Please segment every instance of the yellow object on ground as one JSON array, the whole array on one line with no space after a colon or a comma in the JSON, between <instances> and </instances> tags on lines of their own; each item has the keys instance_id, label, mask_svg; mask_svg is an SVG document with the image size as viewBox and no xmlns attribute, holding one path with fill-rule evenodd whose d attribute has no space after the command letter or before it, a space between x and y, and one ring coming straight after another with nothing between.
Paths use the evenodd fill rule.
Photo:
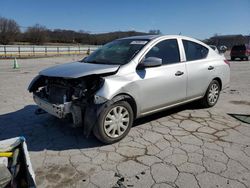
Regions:
<instances>
[{"instance_id":1,"label":"yellow object on ground","mask_svg":"<svg viewBox=\"0 0 250 188\"><path fill-rule=\"evenodd\" d=\"M12 157L13 156L13 152L0 152L0 157Z\"/></svg>"}]
</instances>

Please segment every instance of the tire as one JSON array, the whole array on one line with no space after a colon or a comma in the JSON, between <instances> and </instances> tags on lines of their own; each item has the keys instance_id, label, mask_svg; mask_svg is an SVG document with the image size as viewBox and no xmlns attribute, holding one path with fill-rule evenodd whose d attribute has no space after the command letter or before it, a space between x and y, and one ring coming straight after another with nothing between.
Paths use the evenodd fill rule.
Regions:
<instances>
[{"instance_id":1,"label":"tire","mask_svg":"<svg viewBox=\"0 0 250 188\"><path fill-rule=\"evenodd\" d=\"M117 142L124 138L128 133L133 123L134 117L133 111L129 103L125 101L119 101L103 109L103 111L101 112L96 124L94 128L94 135L102 142L106 144L109 144ZM124 116L124 118L121 117ZM122 124L123 126L120 125ZM114 128L109 128L112 127Z\"/></svg>"},{"instance_id":2,"label":"tire","mask_svg":"<svg viewBox=\"0 0 250 188\"><path fill-rule=\"evenodd\" d=\"M217 103L220 93L221 87L218 81L217 80L213 80L209 85L205 95L201 100L202 106L204 106L206 108L212 107Z\"/></svg>"},{"instance_id":3,"label":"tire","mask_svg":"<svg viewBox=\"0 0 250 188\"><path fill-rule=\"evenodd\" d=\"M231 60L234 61L236 59L233 57L231 57Z\"/></svg>"},{"instance_id":4,"label":"tire","mask_svg":"<svg viewBox=\"0 0 250 188\"><path fill-rule=\"evenodd\" d=\"M245 60L248 61L249 59L249 57L246 57Z\"/></svg>"}]
</instances>

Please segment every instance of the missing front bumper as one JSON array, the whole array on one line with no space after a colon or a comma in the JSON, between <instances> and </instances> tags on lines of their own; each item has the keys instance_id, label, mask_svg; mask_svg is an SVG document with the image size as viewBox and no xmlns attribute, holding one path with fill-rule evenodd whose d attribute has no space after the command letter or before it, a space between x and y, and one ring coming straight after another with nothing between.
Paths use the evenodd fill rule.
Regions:
<instances>
[{"instance_id":1,"label":"missing front bumper","mask_svg":"<svg viewBox=\"0 0 250 188\"><path fill-rule=\"evenodd\" d=\"M48 102L47 101L42 99L35 95L33 95L33 98L35 102L40 108L53 115L59 118L63 118L68 114L70 113L71 105L72 107L72 102L65 102L67 103L56 105L58 104L52 104Z\"/></svg>"},{"instance_id":2,"label":"missing front bumper","mask_svg":"<svg viewBox=\"0 0 250 188\"><path fill-rule=\"evenodd\" d=\"M78 127L82 125L82 111L80 106L75 106L77 105L72 104L72 102L66 102L63 104L53 104L41 98L36 95L33 95L33 98L35 102L39 107L47 112L52 115L57 117L61 119L65 118L68 114L71 114L72 116L74 127Z\"/></svg>"}]
</instances>

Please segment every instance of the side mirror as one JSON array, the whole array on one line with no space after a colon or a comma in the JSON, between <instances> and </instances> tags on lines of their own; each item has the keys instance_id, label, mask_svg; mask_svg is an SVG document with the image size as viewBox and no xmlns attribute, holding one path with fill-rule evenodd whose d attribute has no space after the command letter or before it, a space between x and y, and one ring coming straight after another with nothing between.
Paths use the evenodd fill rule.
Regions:
<instances>
[{"instance_id":1,"label":"side mirror","mask_svg":"<svg viewBox=\"0 0 250 188\"><path fill-rule=\"evenodd\" d=\"M144 68L150 67L154 67L161 66L162 64L162 60L161 58L153 57L149 57L145 59L139 64L139 67Z\"/></svg>"}]
</instances>

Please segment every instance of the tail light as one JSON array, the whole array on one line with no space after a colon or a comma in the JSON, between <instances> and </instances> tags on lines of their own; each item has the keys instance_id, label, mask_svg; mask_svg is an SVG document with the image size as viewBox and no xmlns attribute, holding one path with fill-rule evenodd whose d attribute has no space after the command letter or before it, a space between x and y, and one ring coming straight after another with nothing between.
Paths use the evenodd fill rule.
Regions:
<instances>
[{"instance_id":1,"label":"tail light","mask_svg":"<svg viewBox=\"0 0 250 188\"><path fill-rule=\"evenodd\" d=\"M230 62L228 60L224 60L224 61L230 68Z\"/></svg>"},{"instance_id":2,"label":"tail light","mask_svg":"<svg viewBox=\"0 0 250 188\"><path fill-rule=\"evenodd\" d=\"M247 49L246 52L248 54L250 54L250 49Z\"/></svg>"}]
</instances>

